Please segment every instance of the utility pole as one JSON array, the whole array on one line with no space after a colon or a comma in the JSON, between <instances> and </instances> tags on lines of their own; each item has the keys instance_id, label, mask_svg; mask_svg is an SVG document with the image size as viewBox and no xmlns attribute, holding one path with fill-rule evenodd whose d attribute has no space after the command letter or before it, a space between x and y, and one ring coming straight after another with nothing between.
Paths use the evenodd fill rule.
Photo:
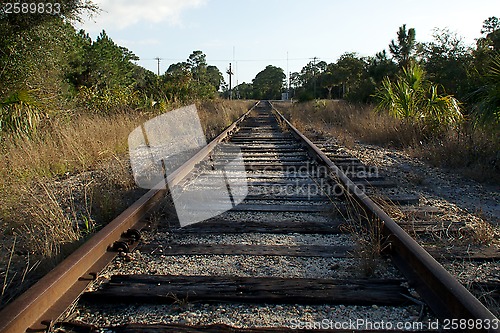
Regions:
<instances>
[{"instance_id":1,"label":"utility pole","mask_svg":"<svg viewBox=\"0 0 500 333\"><path fill-rule=\"evenodd\" d=\"M314 91L314 99L316 99L316 80L317 82L316 75L316 60L319 58L315 57L313 59L313 81L314 79L313 83L314 89L313 87Z\"/></svg>"},{"instance_id":2,"label":"utility pole","mask_svg":"<svg viewBox=\"0 0 500 333\"><path fill-rule=\"evenodd\" d=\"M287 84L288 88L288 99L290 100L292 99L291 92L291 72L288 72L288 80Z\"/></svg>"},{"instance_id":3,"label":"utility pole","mask_svg":"<svg viewBox=\"0 0 500 333\"><path fill-rule=\"evenodd\" d=\"M157 57L154 59L157 60L157 75L160 76L160 60L162 60L161 58Z\"/></svg>"},{"instance_id":4,"label":"utility pole","mask_svg":"<svg viewBox=\"0 0 500 333\"><path fill-rule=\"evenodd\" d=\"M233 64L229 63L229 68L227 72L226 72L229 76L229 98L231 101L232 97L232 76L233 74L232 69L232 65Z\"/></svg>"},{"instance_id":5,"label":"utility pole","mask_svg":"<svg viewBox=\"0 0 500 333\"><path fill-rule=\"evenodd\" d=\"M286 100L289 100L290 98L290 79L289 62L289 54L287 50L287 75L288 73L287 85Z\"/></svg>"}]
</instances>

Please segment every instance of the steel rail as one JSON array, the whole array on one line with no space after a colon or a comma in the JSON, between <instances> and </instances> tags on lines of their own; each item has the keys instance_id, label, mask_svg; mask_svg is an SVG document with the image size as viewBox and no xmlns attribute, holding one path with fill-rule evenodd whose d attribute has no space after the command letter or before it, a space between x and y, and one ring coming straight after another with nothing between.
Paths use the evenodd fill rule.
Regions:
<instances>
[{"instance_id":1,"label":"steel rail","mask_svg":"<svg viewBox=\"0 0 500 333\"><path fill-rule=\"evenodd\" d=\"M300 139L308 149L333 171L335 175L363 208L381 222L383 233L390 246L388 251L391 255L395 264L400 270L413 284L419 293L438 317L442 319L472 319L484 322L498 323L498 319L473 295L454 277L412 238L352 181L348 178L346 174L332 162L330 158L296 128L269 102L273 110L280 120L284 122L291 131L293 135ZM481 332L500 332L500 330L491 328L487 330L471 330Z\"/></svg>"},{"instance_id":2,"label":"steel rail","mask_svg":"<svg viewBox=\"0 0 500 333\"><path fill-rule=\"evenodd\" d=\"M121 239L126 239L125 233L130 229L140 229L138 226L145 215L164 198L166 193L165 182L163 181L158 185L149 191L137 201L87 241L35 284L0 312L0 333L9 333L39 332L48 329L60 316L79 296L103 268L115 257L116 253L110 251L112 244ZM190 173L197 164L209 155L216 145L231 135L238 125L260 102L257 103L190 159L168 176L168 182L174 187Z\"/></svg>"}]
</instances>

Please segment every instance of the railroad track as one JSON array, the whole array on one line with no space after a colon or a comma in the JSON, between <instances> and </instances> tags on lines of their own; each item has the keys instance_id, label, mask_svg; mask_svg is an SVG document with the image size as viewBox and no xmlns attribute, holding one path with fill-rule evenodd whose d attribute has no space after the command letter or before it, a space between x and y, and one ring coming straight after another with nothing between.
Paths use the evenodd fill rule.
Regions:
<instances>
[{"instance_id":1,"label":"railroad track","mask_svg":"<svg viewBox=\"0 0 500 333\"><path fill-rule=\"evenodd\" d=\"M438 319L443 326L446 319L472 319L466 325L479 331L496 331L497 319L407 234L361 190L368 182L384 186L374 171L347 156L328 156L299 132L268 102L261 102L168 177L172 190L169 196L164 188L153 189L91 239L48 275L0 313L0 333L48 330L62 332L290 332L298 330L303 332L402 331L412 328L421 332L432 331ZM190 202L185 216L174 217L172 203ZM201 216L209 217L198 223L191 223ZM244 161L244 169L238 164L233 161ZM201 190L205 195L201 200L197 195ZM178 201L184 197L197 200ZM455 331L466 331L459 325Z\"/></svg>"}]
</instances>

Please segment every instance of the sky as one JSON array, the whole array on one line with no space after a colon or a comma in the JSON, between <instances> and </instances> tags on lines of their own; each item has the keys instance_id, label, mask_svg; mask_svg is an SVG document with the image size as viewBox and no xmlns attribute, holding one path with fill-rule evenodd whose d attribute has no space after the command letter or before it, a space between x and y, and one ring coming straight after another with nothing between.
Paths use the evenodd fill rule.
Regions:
<instances>
[{"instance_id":1,"label":"sky","mask_svg":"<svg viewBox=\"0 0 500 333\"><path fill-rule=\"evenodd\" d=\"M156 73L158 64L155 58L160 57L160 73L164 73L170 64L185 61L194 50L202 50L206 55L208 64L217 66L224 75L225 81L229 82L226 72L231 62L233 69L233 84L249 82L268 65L280 66L286 73L299 71L315 57L328 63L334 62L345 52L355 52L361 56L372 56L387 48L392 39L396 39L398 28L405 23L408 28L415 28L418 42L431 42L433 30L446 28L462 37L467 44L474 44L480 33L483 21L492 16L500 17L500 1L496 0L419 0L415 1L401 0L309 0L305 1L281 0L92 0L102 11L92 18L84 17L85 21L76 26L87 31L95 39L103 29L116 43L129 49L140 58L138 64Z\"/></svg>"}]
</instances>

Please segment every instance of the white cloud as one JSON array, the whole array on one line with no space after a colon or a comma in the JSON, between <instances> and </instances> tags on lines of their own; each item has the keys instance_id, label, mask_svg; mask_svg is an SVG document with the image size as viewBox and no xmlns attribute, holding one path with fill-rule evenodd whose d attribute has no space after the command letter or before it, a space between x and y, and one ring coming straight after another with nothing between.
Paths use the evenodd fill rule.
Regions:
<instances>
[{"instance_id":1,"label":"white cloud","mask_svg":"<svg viewBox=\"0 0 500 333\"><path fill-rule=\"evenodd\" d=\"M181 15L183 11L193 8L197 8L206 4L207 0L144 0L140 1L136 0L94 0L93 2L103 11L98 15L84 23L84 29L89 30L116 29L122 29L139 23L146 24L165 22L175 26L182 24Z\"/></svg>"}]
</instances>

